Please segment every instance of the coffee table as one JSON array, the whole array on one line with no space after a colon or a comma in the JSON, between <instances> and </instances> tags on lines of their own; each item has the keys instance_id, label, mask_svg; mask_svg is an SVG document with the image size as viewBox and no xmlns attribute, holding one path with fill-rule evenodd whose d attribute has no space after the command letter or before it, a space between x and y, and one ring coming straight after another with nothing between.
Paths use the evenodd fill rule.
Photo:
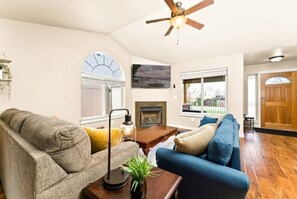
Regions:
<instances>
[{"instance_id":1,"label":"coffee table","mask_svg":"<svg viewBox=\"0 0 297 199\"><path fill-rule=\"evenodd\" d=\"M176 134L177 130L177 128L168 126L152 126L152 127L141 129L136 132L136 141L142 149L145 155L147 156L149 152L150 148L151 148L158 144L158 143L166 141L169 137Z\"/></svg>"},{"instance_id":2,"label":"coffee table","mask_svg":"<svg viewBox=\"0 0 297 199\"><path fill-rule=\"evenodd\" d=\"M178 195L177 189L179 184L182 179L182 177L172 173L159 168L153 168L153 171L158 171L158 176L154 177L147 177L147 192L146 199L163 199L177 198L177 193ZM116 190L108 190L103 187L103 177L93 183L89 184L86 188L83 189L83 193L90 199L130 199L130 178L127 185L120 189Z\"/></svg>"}]
</instances>

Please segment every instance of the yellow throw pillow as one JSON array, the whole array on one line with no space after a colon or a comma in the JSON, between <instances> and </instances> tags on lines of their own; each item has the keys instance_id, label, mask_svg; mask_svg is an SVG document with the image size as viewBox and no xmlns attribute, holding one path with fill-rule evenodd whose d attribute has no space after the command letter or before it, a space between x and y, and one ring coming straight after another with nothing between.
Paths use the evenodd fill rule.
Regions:
<instances>
[{"instance_id":1,"label":"yellow throw pillow","mask_svg":"<svg viewBox=\"0 0 297 199\"><path fill-rule=\"evenodd\" d=\"M217 128L217 124L207 124L195 130L177 135L174 141L176 145L176 151L192 155L201 155L205 153L207 149L208 145L210 141L213 137Z\"/></svg>"},{"instance_id":2,"label":"yellow throw pillow","mask_svg":"<svg viewBox=\"0 0 297 199\"><path fill-rule=\"evenodd\" d=\"M85 130L89 136L91 141L91 153L95 153L97 152L108 148L108 135L109 137L108 129L97 129L88 127L84 127ZM111 131L111 146L114 146L120 143L122 139L123 132L118 128L112 128Z\"/></svg>"}]
</instances>

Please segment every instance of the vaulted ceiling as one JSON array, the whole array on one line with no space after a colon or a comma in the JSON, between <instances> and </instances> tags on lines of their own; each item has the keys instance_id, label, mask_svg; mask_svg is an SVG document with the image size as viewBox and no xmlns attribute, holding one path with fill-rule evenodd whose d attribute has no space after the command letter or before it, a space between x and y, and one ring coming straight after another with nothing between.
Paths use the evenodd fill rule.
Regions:
<instances>
[{"instance_id":1,"label":"vaulted ceiling","mask_svg":"<svg viewBox=\"0 0 297 199\"><path fill-rule=\"evenodd\" d=\"M169 26L169 22L167 21L146 25L145 20L166 17L170 17L170 11L166 4L163 0L59 0L0 0L0 17L10 19L78 30L102 33L108 34L133 54L142 57L152 59L166 63L178 63L189 62L194 60L222 56L239 53L251 53L259 51L297 45L297 0L291 0L282 1L276 0L251 0L247 1L231 0L214 0L214 4L189 16L192 19L198 21L206 25L202 30L197 30L189 26L184 26L178 31L173 31L169 36L163 37ZM185 9L199 2L201 0L181 0ZM177 39L179 39L179 43L177 46Z\"/></svg>"}]
</instances>

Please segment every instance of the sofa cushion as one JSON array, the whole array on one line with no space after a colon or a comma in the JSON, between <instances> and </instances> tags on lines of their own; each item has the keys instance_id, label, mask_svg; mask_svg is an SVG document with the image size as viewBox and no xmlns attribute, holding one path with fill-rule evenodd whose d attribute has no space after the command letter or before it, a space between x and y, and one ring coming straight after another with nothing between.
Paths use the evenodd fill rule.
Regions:
<instances>
[{"instance_id":1,"label":"sofa cushion","mask_svg":"<svg viewBox=\"0 0 297 199\"><path fill-rule=\"evenodd\" d=\"M206 159L220 165L227 165L231 157L233 149L233 133L234 129L233 127L233 123L230 125L220 125L216 132L214 137L213 138L210 142L208 146L207 152Z\"/></svg>"},{"instance_id":2,"label":"sofa cushion","mask_svg":"<svg viewBox=\"0 0 297 199\"><path fill-rule=\"evenodd\" d=\"M11 119L9 123L9 124L16 132L20 132L23 124L26 118L30 116L31 115L32 115L34 114L28 111L20 111L16 113L15 113Z\"/></svg>"},{"instance_id":3,"label":"sofa cushion","mask_svg":"<svg viewBox=\"0 0 297 199\"><path fill-rule=\"evenodd\" d=\"M174 141L176 145L176 151L192 155L200 156L206 152L208 145L210 141L213 137L215 133L216 129L216 125L214 124L208 124L201 127L196 130L191 131L181 134L177 135Z\"/></svg>"},{"instance_id":4,"label":"sofa cushion","mask_svg":"<svg viewBox=\"0 0 297 199\"><path fill-rule=\"evenodd\" d=\"M199 128L200 127L206 124L212 123L216 123L218 119L219 118L214 118L206 116L204 116L202 120L200 122Z\"/></svg>"},{"instance_id":5,"label":"sofa cushion","mask_svg":"<svg viewBox=\"0 0 297 199\"><path fill-rule=\"evenodd\" d=\"M233 127L234 122L230 121L232 120L227 119L223 119L219 125L219 126L228 125L232 125Z\"/></svg>"},{"instance_id":6,"label":"sofa cushion","mask_svg":"<svg viewBox=\"0 0 297 199\"><path fill-rule=\"evenodd\" d=\"M233 123L234 119L234 116L233 115L229 113L228 115L227 113L223 119L228 119L232 121Z\"/></svg>"},{"instance_id":7,"label":"sofa cushion","mask_svg":"<svg viewBox=\"0 0 297 199\"><path fill-rule=\"evenodd\" d=\"M33 114L26 119L22 127L21 131L21 135L30 142L36 146L40 149L48 153L56 163L60 165L65 171L69 173L73 172L77 172L85 168L89 163L91 159L91 151L90 140L86 133L81 127L62 120L42 116Z\"/></svg>"},{"instance_id":8,"label":"sofa cushion","mask_svg":"<svg viewBox=\"0 0 297 199\"><path fill-rule=\"evenodd\" d=\"M15 108L12 108L8 109L1 114L1 119L7 123L8 124L9 124L11 119L14 115L16 113L20 111L21 110L19 110Z\"/></svg>"},{"instance_id":9,"label":"sofa cushion","mask_svg":"<svg viewBox=\"0 0 297 199\"><path fill-rule=\"evenodd\" d=\"M89 136L91 141L91 152L94 153L104 149L108 148L108 140L109 134L108 129L96 129L88 127L84 127L85 130ZM111 129L111 146L114 146L120 143L122 139L123 132L118 128L115 128Z\"/></svg>"}]
</instances>

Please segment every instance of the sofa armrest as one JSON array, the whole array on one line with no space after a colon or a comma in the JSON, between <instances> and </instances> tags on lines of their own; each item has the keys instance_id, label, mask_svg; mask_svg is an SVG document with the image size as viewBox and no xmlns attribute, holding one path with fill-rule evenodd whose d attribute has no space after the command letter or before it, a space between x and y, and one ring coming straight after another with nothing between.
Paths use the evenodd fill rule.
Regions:
<instances>
[{"instance_id":1,"label":"sofa armrest","mask_svg":"<svg viewBox=\"0 0 297 199\"><path fill-rule=\"evenodd\" d=\"M181 196L181 198L219 198L244 198L249 188L249 180L248 176L244 173L235 169L228 167L219 165L198 157L177 152L169 149L163 148L158 148L156 155L158 167L182 176L183 179L179 188L179 193Z\"/></svg>"},{"instance_id":2,"label":"sofa armrest","mask_svg":"<svg viewBox=\"0 0 297 199\"><path fill-rule=\"evenodd\" d=\"M60 181L67 176L67 173L58 165L54 162L48 154L40 150L30 143L20 135L20 133L16 132L4 122L0 119L0 154L1 158L0 161L1 169L0 171L2 183L4 184L5 192L7 198L33 198L33 196L39 193L56 183Z\"/></svg>"},{"instance_id":3,"label":"sofa armrest","mask_svg":"<svg viewBox=\"0 0 297 199\"><path fill-rule=\"evenodd\" d=\"M111 169L115 169L122 165L125 162L134 157L138 154L139 150L139 146L138 144L134 142L129 141L127 142L123 142L118 144L118 145L111 147ZM95 153L90 156L92 157L91 164L90 163L89 167L95 166L96 164L100 164L105 163L107 167L108 151L107 149L104 150L100 151Z\"/></svg>"}]
</instances>

